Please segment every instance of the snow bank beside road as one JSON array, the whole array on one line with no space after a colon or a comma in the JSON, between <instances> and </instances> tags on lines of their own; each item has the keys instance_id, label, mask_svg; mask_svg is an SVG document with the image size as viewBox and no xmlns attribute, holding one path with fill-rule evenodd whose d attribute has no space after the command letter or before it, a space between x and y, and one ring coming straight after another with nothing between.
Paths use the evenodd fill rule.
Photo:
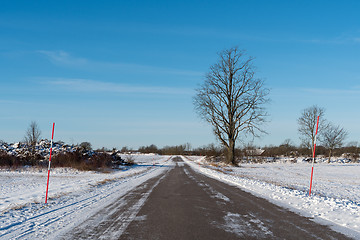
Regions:
<instances>
[{"instance_id":1,"label":"snow bank beside road","mask_svg":"<svg viewBox=\"0 0 360 240\"><path fill-rule=\"evenodd\" d=\"M7 210L0 213L0 239L58 239L61 234L65 233L89 218L94 214L123 196L130 191L139 186L151 178L156 177L174 167L173 163L170 156L156 156L155 160L160 164L156 166L150 165L153 159L145 156L141 156L142 165L134 167L127 171L120 171L110 174L82 173L70 173L66 176L60 173L58 175L62 176L61 180L62 184L68 185L69 193L49 200L48 204L40 203L35 204L28 201L25 205L18 209ZM17 181L25 186L31 187L31 181L26 180L33 178L35 174L30 172L27 177L17 176ZM13 189L19 197L30 196L28 192L21 193L27 188L25 187L20 187L18 183ZM34 187L33 194L43 197L45 188L40 188ZM13 198L6 201L16 203L19 199ZM82 187L78 189L77 184L82 184ZM5 174L1 171L0 176ZM0 196L7 198L7 195Z\"/></svg>"},{"instance_id":2,"label":"snow bank beside road","mask_svg":"<svg viewBox=\"0 0 360 240\"><path fill-rule=\"evenodd\" d=\"M170 156L159 156L145 155L133 155L134 160L138 165L129 168L125 171L115 171L110 173L84 172L68 168L55 168L51 170L49 188L49 198L52 198L86 189L105 181L109 181L127 177L147 171L151 168L153 160L156 159L156 163L163 164ZM0 170L0 213L7 209L18 208L28 203L41 203L45 201L45 194L47 178L47 169L35 168L21 168L15 171Z\"/></svg>"},{"instance_id":3,"label":"snow bank beside road","mask_svg":"<svg viewBox=\"0 0 360 240\"><path fill-rule=\"evenodd\" d=\"M360 189L359 185L360 171L360 164L347 164L343 165L339 164L335 165L321 164L315 166L313 193L311 197L308 196L309 175L312 167L308 164L244 164L242 168L228 167L212 167L203 163L202 159L198 157L187 158L183 157L184 161L190 165L193 169L218 180L230 183L254 194L260 197L265 198L278 205L288 208L305 216L313 218L321 223L330 222L333 229L358 239L360 238Z\"/></svg>"}]
</instances>

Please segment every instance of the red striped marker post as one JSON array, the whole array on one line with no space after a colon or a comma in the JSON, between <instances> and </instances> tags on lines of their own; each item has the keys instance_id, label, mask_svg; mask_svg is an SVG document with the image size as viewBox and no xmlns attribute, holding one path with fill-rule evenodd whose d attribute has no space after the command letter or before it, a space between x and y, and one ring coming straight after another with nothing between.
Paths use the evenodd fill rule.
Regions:
<instances>
[{"instance_id":1,"label":"red striped marker post","mask_svg":"<svg viewBox=\"0 0 360 240\"><path fill-rule=\"evenodd\" d=\"M312 183L313 175L314 166L315 156L316 142L316 138L318 130L319 119L319 115L317 118L317 121L316 130L314 142L313 155L312 163L311 178L310 183L309 196L311 196Z\"/></svg>"},{"instance_id":2,"label":"red striped marker post","mask_svg":"<svg viewBox=\"0 0 360 240\"><path fill-rule=\"evenodd\" d=\"M45 204L47 203L48 195L48 189L49 183L50 171L51 161L52 151L53 141L54 131L55 123L53 123L52 132L51 142L50 155L49 159L48 172L47 182L46 193Z\"/></svg>"}]
</instances>

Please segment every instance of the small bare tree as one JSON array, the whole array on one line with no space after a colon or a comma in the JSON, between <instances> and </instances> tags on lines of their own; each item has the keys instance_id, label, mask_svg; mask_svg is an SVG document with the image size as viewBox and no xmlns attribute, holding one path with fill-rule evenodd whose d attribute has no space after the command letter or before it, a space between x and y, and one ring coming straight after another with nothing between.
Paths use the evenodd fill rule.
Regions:
<instances>
[{"instance_id":1,"label":"small bare tree","mask_svg":"<svg viewBox=\"0 0 360 240\"><path fill-rule=\"evenodd\" d=\"M33 154L35 153L35 149L36 143L40 140L41 132L38 125L35 121L32 121L29 126L26 132L24 139L26 144L31 147L31 151Z\"/></svg>"},{"instance_id":2,"label":"small bare tree","mask_svg":"<svg viewBox=\"0 0 360 240\"><path fill-rule=\"evenodd\" d=\"M330 163L331 156L334 149L342 146L344 141L348 134L345 130L338 125L336 126L331 123L328 123L324 129L323 132L322 137L323 135L322 141L325 147L329 149L329 154L328 163Z\"/></svg>"},{"instance_id":3,"label":"small bare tree","mask_svg":"<svg viewBox=\"0 0 360 240\"><path fill-rule=\"evenodd\" d=\"M313 150L315 138L317 119L318 116L323 117L325 112L324 108L321 108L315 105L310 107L303 110L300 118L298 118L298 125L299 123L298 131L301 135L300 139L301 139L303 145L310 149L312 153L314 151ZM322 131L322 126L324 125L325 121L324 119L320 119L318 131L320 134Z\"/></svg>"},{"instance_id":4,"label":"small bare tree","mask_svg":"<svg viewBox=\"0 0 360 240\"><path fill-rule=\"evenodd\" d=\"M244 51L238 50L238 48L232 48L219 53L219 59L217 63L211 66L204 83L200 86L194 99L195 108L201 117L212 125L214 133L217 138L227 151L226 162L236 165L235 158L235 145L240 133L249 134L252 136L258 136L257 132L264 132L260 127L265 121L266 114L264 106L268 101L267 97L269 90L265 88L263 80L255 77L255 69L252 63L253 57L247 57Z\"/></svg>"},{"instance_id":5,"label":"small bare tree","mask_svg":"<svg viewBox=\"0 0 360 240\"><path fill-rule=\"evenodd\" d=\"M352 154L351 155L350 158L352 162L356 163L359 157L360 147L360 146L357 141L352 141L347 144L347 146L348 152Z\"/></svg>"},{"instance_id":6,"label":"small bare tree","mask_svg":"<svg viewBox=\"0 0 360 240\"><path fill-rule=\"evenodd\" d=\"M81 147L83 151L91 151L92 150L92 146L90 142L81 142L79 146Z\"/></svg>"},{"instance_id":7,"label":"small bare tree","mask_svg":"<svg viewBox=\"0 0 360 240\"><path fill-rule=\"evenodd\" d=\"M127 164L132 165L135 163L135 159L134 155L133 155L130 153L126 153L125 158Z\"/></svg>"}]
</instances>

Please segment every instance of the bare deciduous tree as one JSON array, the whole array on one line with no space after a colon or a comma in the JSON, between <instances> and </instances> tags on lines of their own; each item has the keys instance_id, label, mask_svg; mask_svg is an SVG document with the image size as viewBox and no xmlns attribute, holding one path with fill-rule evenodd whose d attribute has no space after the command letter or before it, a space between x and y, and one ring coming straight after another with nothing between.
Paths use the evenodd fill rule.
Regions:
<instances>
[{"instance_id":1,"label":"bare deciduous tree","mask_svg":"<svg viewBox=\"0 0 360 240\"><path fill-rule=\"evenodd\" d=\"M81 142L79 146L85 151L89 151L92 150L92 146L90 142L82 142L82 144Z\"/></svg>"},{"instance_id":2,"label":"bare deciduous tree","mask_svg":"<svg viewBox=\"0 0 360 240\"><path fill-rule=\"evenodd\" d=\"M342 146L344 141L348 134L345 130L338 125L336 126L331 123L328 123L324 129L323 132L322 137L323 135L322 141L325 147L329 149L329 154L328 163L330 163L331 155L332 157L332 152L335 148L340 147Z\"/></svg>"},{"instance_id":3,"label":"bare deciduous tree","mask_svg":"<svg viewBox=\"0 0 360 240\"><path fill-rule=\"evenodd\" d=\"M321 108L315 105L310 107L303 110L301 115L298 119L299 129L298 127L298 132L299 132L301 136L300 138L304 146L308 147L313 153L313 150L315 138L317 119L318 116L323 117L325 111L324 108ZM318 133L322 133L322 127L326 121L322 118L319 123Z\"/></svg>"},{"instance_id":4,"label":"bare deciduous tree","mask_svg":"<svg viewBox=\"0 0 360 240\"><path fill-rule=\"evenodd\" d=\"M348 143L346 149L347 147L347 152L351 153L350 160L351 158L352 162L357 162L358 157L359 159L360 146L357 141L352 141Z\"/></svg>"},{"instance_id":5,"label":"bare deciduous tree","mask_svg":"<svg viewBox=\"0 0 360 240\"><path fill-rule=\"evenodd\" d=\"M133 164L135 163L135 159L134 155L133 155L130 153L126 153L126 154L125 158L127 163L132 165Z\"/></svg>"},{"instance_id":6,"label":"bare deciduous tree","mask_svg":"<svg viewBox=\"0 0 360 240\"><path fill-rule=\"evenodd\" d=\"M235 144L241 132L245 135L258 136L258 132L264 132L260 127L265 121L267 114L264 107L268 100L267 96L270 91L264 85L263 80L255 77L255 69L252 63L254 58L246 56L245 52L236 48L232 48L219 53L219 61L215 64L211 66L204 83L199 88L194 98L194 102L195 108L201 117L212 125L214 133L217 138L227 151L226 162L236 164L235 159Z\"/></svg>"},{"instance_id":7,"label":"bare deciduous tree","mask_svg":"<svg viewBox=\"0 0 360 240\"><path fill-rule=\"evenodd\" d=\"M29 126L26 132L24 139L26 144L31 147L32 154L33 153L35 152L35 147L37 142L40 140L41 132L38 125L35 121L32 121Z\"/></svg>"}]
</instances>

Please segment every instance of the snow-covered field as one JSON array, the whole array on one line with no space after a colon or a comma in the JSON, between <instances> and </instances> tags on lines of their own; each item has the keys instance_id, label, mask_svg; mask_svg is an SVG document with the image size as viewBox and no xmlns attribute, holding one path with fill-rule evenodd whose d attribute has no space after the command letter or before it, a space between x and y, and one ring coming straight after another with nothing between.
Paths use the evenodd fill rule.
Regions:
<instances>
[{"instance_id":1,"label":"snow-covered field","mask_svg":"<svg viewBox=\"0 0 360 240\"><path fill-rule=\"evenodd\" d=\"M314 218L314 220L320 223L329 224L333 229L360 240L360 164L315 164L314 171L314 175L311 198L308 196L311 170L311 164L305 163L298 163L294 164L288 163L244 164L240 168L232 167L211 166L205 162L203 157L191 157L187 158L183 157L184 161L197 171L219 180L235 185L260 197L265 198L278 205L288 208L305 216Z\"/></svg>"},{"instance_id":2,"label":"snow-covered field","mask_svg":"<svg viewBox=\"0 0 360 240\"><path fill-rule=\"evenodd\" d=\"M0 239L52 239L51 233L57 233L64 228L68 228L85 219L100 208L117 198L125 194L147 180L158 175L171 168L170 156L144 155L133 155L135 162L138 164L126 170L118 170L108 173L82 172L69 169L55 169L51 171L49 190L49 197L48 204L44 205L47 176L47 169L37 170L32 168L16 171L0 170L0 192L1 196L0 201Z\"/></svg>"},{"instance_id":3,"label":"snow-covered field","mask_svg":"<svg viewBox=\"0 0 360 240\"><path fill-rule=\"evenodd\" d=\"M109 173L85 172L67 168L55 168L51 171L49 189L49 198L54 198L74 192L87 189L91 187L107 181L124 178L144 172L148 170L152 167L153 161L156 157L155 163L161 164L170 157L166 156L144 155L134 155L135 162L139 164L127 170L117 171ZM41 168L23 168L16 171L0 170L0 191L1 195L0 202L0 212L13 208L18 208L27 203L40 203L45 201L45 195L47 179L47 169Z\"/></svg>"}]
</instances>

